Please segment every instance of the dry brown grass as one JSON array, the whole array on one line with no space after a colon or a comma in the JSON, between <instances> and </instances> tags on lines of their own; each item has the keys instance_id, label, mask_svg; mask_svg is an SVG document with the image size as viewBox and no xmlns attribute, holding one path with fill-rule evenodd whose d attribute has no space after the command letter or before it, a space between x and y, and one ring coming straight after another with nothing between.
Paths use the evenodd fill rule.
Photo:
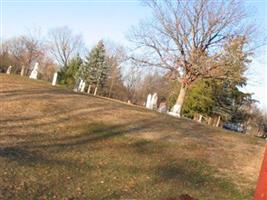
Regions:
<instances>
[{"instance_id":1,"label":"dry brown grass","mask_svg":"<svg viewBox=\"0 0 267 200\"><path fill-rule=\"evenodd\" d=\"M186 119L177 119L138 107L125 104L99 97L94 97L83 94L75 93L61 87L52 87L49 83L30 80L25 77L0 75L0 103L1 107L0 124L0 199L109 199L114 198L159 199L178 196L182 193L188 193L194 197L201 199L251 199L256 182L262 157L264 142L259 139L205 126Z\"/></svg>"}]
</instances>

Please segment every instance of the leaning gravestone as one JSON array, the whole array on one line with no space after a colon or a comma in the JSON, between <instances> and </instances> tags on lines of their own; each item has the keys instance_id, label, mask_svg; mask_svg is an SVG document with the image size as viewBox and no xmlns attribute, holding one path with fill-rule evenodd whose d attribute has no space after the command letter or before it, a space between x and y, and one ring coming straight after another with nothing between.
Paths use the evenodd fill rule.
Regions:
<instances>
[{"instance_id":1,"label":"leaning gravestone","mask_svg":"<svg viewBox=\"0 0 267 200\"><path fill-rule=\"evenodd\" d=\"M56 85L58 73L56 71L53 76L52 85L55 86Z\"/></svg>"},{"instance_id":2,"label":"leaning gravestone","mask_svg":"<svg viewBox=\"0 0 267 200\"><path fill-rule=\"evenodd\" d=\"M6 72L6 74L10 74L11 72L12 66L9 66Z\"/></svg>"},{"instance_id":3,"label":"leaning gravestone","mask_svg":"<svg viewBox=\"0 0 267 200\"><path fill-rule=\"evenodd\" d=\"M38 74L38 65L40 65L36 62L32 71L29 77L31 79L35 79L36 81Z\"/></svg>"},{"instance_id":4,"label":"leaning gravestone","mask_svg":"<svg viewBox=\"0 0 267 200\"><path fill-rule=\"evenodd\" d=\"M146 108L151 109L151 104L152 98L151 94L148 94L146 104Z\"/></svg>"}]
</instances>

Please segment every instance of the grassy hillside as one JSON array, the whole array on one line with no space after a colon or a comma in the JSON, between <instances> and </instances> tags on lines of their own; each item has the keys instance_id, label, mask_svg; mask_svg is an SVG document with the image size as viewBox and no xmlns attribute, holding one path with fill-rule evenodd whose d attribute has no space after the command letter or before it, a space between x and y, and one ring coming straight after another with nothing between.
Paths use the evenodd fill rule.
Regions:
<instances>
[{"instance_id":1,"label":"grassy hillside","mask_svg":"<svg viewBox=\"0 0 267 200\"><path fill-rule=\"evenodd\" d=\"M50 83L30 80L25 77L0 75L0 103L1 107L0 126L0 199L164 199L168 197L178 197L181 193L186 193L199 199L251 199L254 191L262 157L264 142L259 139L245 136L205 126L195 122L184 119L178 119L141 108L106 99L73 92L61 87L52 87Z\"/></svg>"}]
</instances>

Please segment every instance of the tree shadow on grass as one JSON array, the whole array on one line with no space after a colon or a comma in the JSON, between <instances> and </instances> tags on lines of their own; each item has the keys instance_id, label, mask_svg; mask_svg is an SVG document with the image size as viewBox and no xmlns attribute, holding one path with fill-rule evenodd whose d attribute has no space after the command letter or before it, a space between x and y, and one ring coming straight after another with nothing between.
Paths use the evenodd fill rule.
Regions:
<instances>
[{"instance_id":1,"label":"tree shadow on grass","mask_svg":"<svg viewBox=\"0 0 267 200\"><path fill-rule=\"evenodd\" d=\"M39 143L35 144L32 143L31 140L27 141L27 145L31 147L32 148L60 148L64 149L66 147L75 146L79 147L81 145L93 144L99 141L109 140L110 139L124 135L132 134L136 133L140 131L144 131L148 129L158 122L157 120L139 120L141 121L129 122L122 124L109 125L102 123L90 123L83 133L77 135L63 136L65 137L55 138L51 143L47 144L43 144L41 143L46 143L49 141L49 137L48 140L39 141ZM19 142L18 145L20 145Z\"/></svg>"},{"instance_id":2,"label":"tree shadow on grass","mask_svg":"<svg viewBox=\"0 0 267 200\"><path fill-rule=\"evenodd\" d=\"M108 140L122 135L134 133L148 128L158 122L152 121L141 120L143 121L114 125L107 125L103 123L93 123L89 124L84 133L76 135L71 135L62 137L52 138L48 133L47 136L43 133L44 134L30 134L27 136L25 141L18 141L14 144L10 146L0 148L0 156L3 157L20 162L21 164L32 163L36 163L40 162L41 164L45 163L50 164L57 164L68 165L70 162L59 160L59 161L48 159L42 155L37 152L45 150L49 152L51 150L58 152L64 151L70 148L80 148L81 146L88 145L88 151L96 143L100 141ZM131 127L132 124L136 124L135 125ZM51 159L53 156L51 154ZM15 135L12 136L16 137Z\"/></svg>"},{"instance_id":3,"label":"tree shadow on grass","mask_svg":"<svg viewBox=\"0 0 267 200\"><path fill-rule=\"evenodd\" d=\"M48 115L42 115L30 117L25 117L14 119L8 119L0 120L0 128L6 128L11 129L18 128L22 128L24 129L28 127L36 127L49 126L56 125L60 123L65 123L78 117L89 116L95 116L97 113L102 112L109 110L111 111L115 109L109 108L104 109L100 107L96 107L98 108L78 108L66 111L57 112L55 113L51 113ZM43 120L47 119L47 122L38 122L38 120ZM16 125L16 123L22 123L24 122L24 124L20 125ZM13 123L13 125L9 125L8 123ZM26 121L27 124L25 124Z\"/></svg>"},{"instance_id":4,"label":"tree shadow on grass","mask_svg":"<svg viewBox=\"0 0 267 200\"><path fill-rule=\"evenodd\" d=\"M2 147L4 148L0 148L0 157L5 158L9 159L8 160L17 162L20 165L34 166L37 164L44 164L50 166L62 166L69 167L73 168L78 167L75 163L69 160L65 160L55 159L52 158L53 157L51 154L51 158L51 159L46 156L44 156L42 152L34 150L25 149L18 147Z\"/></svg>"},{"instance_id":5,"label":"tree shadow on grass","mask_svg":"<svg viewBox=\"0 0 267 200\"><path fill-rule=\"evenodd\" d=\"M190 159L182 158L184 159L170 161L166 164L159 165L155 170L156 177L154 181L157 182L161 180L168 181L174 181L181 184L185 189L189 187L193 195L195 190L199 194L203 195L207 197L208 196L215 199L224 197L230 199L234 198L235 199L242 199L246 194L242 194L237 187L231 181L224 178L218 176L218 171L214 167L210 166L206 160L199 158L194 159Z\"/></svg>"},{"instance_id":6,"label":"tree shadow on grass","mask_svg":"<svg viewBox=\"0 0 267 200\"><path fill-rule=\"evenodd\" d=\"M78 171L75 173L76 179L83 174L78 170L83 167L72 159L61 159L55 158L50 152L60 153L64 156L65 151L69 149L76 149L80 150L84 147L89 152L97 146L97 148L107 148L103 142L128 134L132 134L149 129L159 123L160 119L139 120L122 124L117 124L93 123L89 124L85 132L78 135L65 136L60 138L56 138L52 140L48 137L33 142L30 137L25 143L19 143L12 147L8 147L0 148L0 156L9 160L17 162L21 166L28 166L43 165L55 167L62 167ZM167 186L169 181L184 185L179 191L190 188L194 191L205 191L206 196L210 192L217 190L231 196L240 196L239 192L234 188L232 184L222 179L215 177L216 171L204 161L186 160L183 158L179 160L170 151L165 152L163 147L156 144L156 141L137 139L134 143L128 144L124 144L122 148L135 152L142 159L149 156L153 159L153 153L164 158L169 158L165 162L156 164L152 166L145 165L143 169L141 165L124 165L124 163L118 163L118 169L123 170L128 174L132 175L145 174L149 172L154 174L152 183L148 181L146 182L152 187L157 187L157 183L164 182ZM107 197L112 197L127 196L127 192L120 191L117 187L114 191L113 195ZM162 128L158 126L156 130L160 132ZM94 165L90 170L94 169ZM39 194L37 191L37 197Z\"/></svg>"}]
</instances>

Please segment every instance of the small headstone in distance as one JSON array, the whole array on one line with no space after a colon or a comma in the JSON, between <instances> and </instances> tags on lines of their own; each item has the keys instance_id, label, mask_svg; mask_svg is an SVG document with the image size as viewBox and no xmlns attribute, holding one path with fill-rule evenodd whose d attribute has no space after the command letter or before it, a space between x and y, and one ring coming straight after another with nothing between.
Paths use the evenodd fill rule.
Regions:
<instances>
[{"instance_id":1,"label":"small headstone in distance","mask_svg":"<svg viewBox=\"0 0 267 200\"><path fill-rule=\"evenodd\" d=\"M158 97L157 93L154 93L152 97L152 100L150 108L151 106L151 109L157 110L157 107Z\"/></svg>"},{"instance_id":2,"label":"small headstone in distance","mask_svg":"<svg viewBox=\"0 0 267 200\"><path fill-rule=\"evenodd\" d=\"M55 86L56 85L58 73L56 71L53 76L52 85Z\"/></svg>"},{"instance_id":3,"label":"small headstone in distance","mask_svg":"<svg viewBox=\"0 0 267 200\"><path fill-rule=\"evenodd\" d=\"M10 74L11 72L12 66L9 66L6 72L6 74Z\"/></svg>"},{"instance_id":4,"label":"small headstone in distance","mask_svg":"<svg viewBox=\"0 0 267 200\"><path fill-rule=\"evenodd\" d=\"M79 84L80 84L80 80L76 80L75 85L73 91L78 92Z\"/></svg>"},{"instance_id":5,"label":"small headstone in distance","mask_svg":"<svg viewBox=\"0 0 267 200\"><path fill-rule=\"evenodd\" d=\"M158 109L158 112L165 113L167 112L167 106L166 102L161 102Z\"/></svg>"},{"instance_id":6,"label":"small headstone in distance","mask_svg":"<svg viewBox=\"0 0 267 200\"><path fill-rule=\"evenodd\" d=\"M88 88L87 93L90 94L91 90L91 85L89 85Z\"/></svg>"},{"instance_id":7,"label":"small headstone in distance","mask_svg":"<svg viewBox=\"0 0 267 200\"><path fill-rule=\"evenodd\" d=\"M31 79L35 79L36 81L38 74L38 68L39 64L40 63L36 62L32 71L29 77Z\"/></svg>"},{"instance_id":8,"label":"small headstone in distance","mask_svg":"<svg viewBox=\"0 0 267 200\"><path fill-rule=\"evenodd\" d=\"M151 94L148 94L146 104L146 108L151 109L150 106L151 108L150 104L151 106L152 96Z\"/></svg>"},{"instance_id":9,"label":"small headstone in distance","mask_svg":"<svg viewBox=\"0 0 267 200\"><path fill-rule=\"evenodd\" d=\"M84 80L81 86L81 90L79 91L83 92L84 92L84 91L86 84Z\"/></svg>"},{"instance_id":10,"label":"small headstone in distance","mask_svg":"<svg viewBox=\"0 0 267 200\"><path fill-rule=\"evenodd\" d=\"M173 108L172 107L171 112L168 112L168 114L172 116L177 117L179 118L180 116L181 105L175 104Z\"/></svg>"},{"instance_id":11,"label":"small headstone in distance","mask_svg":"<svg viewBox=\"0 0 267 200\"><path fill-rule=\"evenodd\" d=\"M24 75L25 67L26 66L22 66L20 74L22 77Z\"/></svg>"},{"instance_id":12,"label":"small headstone in distance","mask_svg":"<svg viewBox=\"0 0 267 200\"><path fill-rule=\"evenodd\" d=\"M80 92L83 84L83 80L81 79L80 79L77 91Z\"/></svg>"}]
</instances>

